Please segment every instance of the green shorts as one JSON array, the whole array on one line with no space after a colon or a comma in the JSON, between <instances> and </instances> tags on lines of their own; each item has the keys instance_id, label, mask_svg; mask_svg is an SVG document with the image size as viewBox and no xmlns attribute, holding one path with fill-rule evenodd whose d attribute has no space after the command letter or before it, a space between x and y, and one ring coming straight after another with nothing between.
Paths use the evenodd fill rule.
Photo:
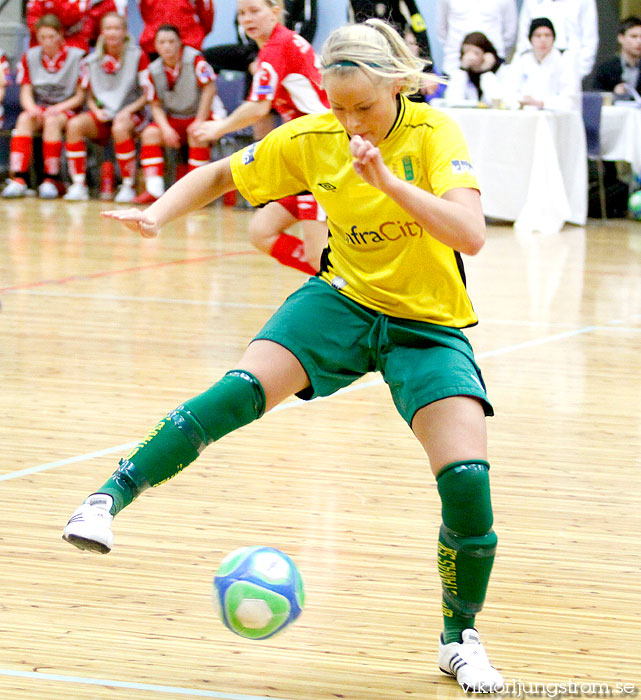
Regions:
<instances>
[{"instance_id":1,"label":"green shorts","mask_svg":"<svg viewBox=\"0 0 641 700\"><path fill-rule=\"evenodd\" d=\"M465 395L479 398L487 415L493 415L493 409L488 400L481 372L475 361L470 343L461 330L428 323L392 317L373 310L351 300L320 279L313 278L290 295L255 338L273 341L285 347L297 357L309 377L311 385L297 395L306 400L319 396L328 396L371 371L379 371L390 388L397 409L410 427L414 415L418 409L435 401L452 396Z\"/></svg>"}]
</instances>

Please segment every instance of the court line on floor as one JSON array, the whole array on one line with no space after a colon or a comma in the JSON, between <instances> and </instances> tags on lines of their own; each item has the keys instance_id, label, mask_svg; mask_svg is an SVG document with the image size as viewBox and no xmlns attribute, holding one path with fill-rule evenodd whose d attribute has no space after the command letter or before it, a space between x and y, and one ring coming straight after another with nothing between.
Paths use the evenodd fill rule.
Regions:
<instances>
[{"instance_id":1,"label":"court line on floor","mask_svg":"<svg viewBox=\"0 0 641 700\"><path fill-rule=\"evenodd\" d=\"M285 699L222 693L220 692L169 686L151 685L122 681L49 674L36 672L14 671L7 669L0 669L0 675L70 683L124 688L132 690L143 690L166 694L170 693L194 697L208 697L223 700L283 700ZM590 325L570 331L507 346L477 354L478 359L489 358L523 349L530 348L586 334L598 330L603 327ZM129 443L94 453L36 467L0 477L2 481L27 473L33 473L47 469L109 453L117 450L131 448L135 443ZM382 384L384 380L379 377L370 381L360 382L342 390L333 396L347 393ZM279 405L272 410L283 410L304 404L303 400ZM331 396L322 400L328 400Z\"/></svg>"},{"instance_id":2,"label":"court line on floor","mask_svg":"<svg viewBox=\"0 0 641 700\"><path fill-rule=\"evenodd\" d=\"M235 302L212 300L183 299L170 297L153 297L106 294L78 293L51 290L18 289L7 292L8 294L17 295L40 296L57 298L86 299L98 301L117 301L130 302L153 303L214 307L269 309L275 310L279 308L282 302L271 304L258 304L246 302ZM550 328L573 328L573 324L569 322L557 322L505 319L493 318L485 316L482 319L482 324L490 324L520 327L531 327L544 326ZM609 322L614 326L625 323L624 320ZM604 330L612 330L612 326L599 326L598 328ZM631 316L630 320L635 320L641 316ZM627 329L633 332L637 329Z\"/></svg>"},{"instance_id":3,"label":"court line on floor","mask_svg":"<svg viewBox=\"0 0 641 700\"><path fill-rule=\"evenodd\" d=\"M121 681L109 679L88 678L36 672L16 671L5 669L0 669L0 675L4 676L33 679L37 680L80 684L97 686L123 688L131 690L142 690L163 693L196 697L217 698L221 700L286 700L281 698L248 695L187 688Z\"/></svg>"},{"instance_id":4,"label":"court line on floor","mask_svg":"<svg viewBox=\"0 0 641 700\"><path fill-rule=\"evenodd\" d=\"M108 455L118 451L125 451L134 447L138 442L131 442L93 452L39 465L0 475L0 482L12 480L20 477L34 474L70 464ZM599 330L599 326L590 325L577 329L515 344L477 354L475 359L480 360L497 356L577 336ZM329 399L383 384L382 376L371 380L359 382L340 390L331 396L314 399L316 401ZM296 407L306 404L303 400L286 401L272 409L271 413Z\"/></svg>"},{"instance_id":5,"label":"court line on floor","mask_svg":"<svg viewBox=\"0 0 641 700\"><path fill-rule=\"evenodd\" d=\"M20 289L7 292L9 294L18 296L29 295L52 297L56 298L85 299L90 299L98 301L115 301L170 304L215 307L219 306L237 308L260 308L277 310L281 303L267 304L256 304L252 303L203 300L180 299L176 298L134 296L110 294L89 294L60 292L29 289Z\"/></svg>"},{"instance_id":6,"label":"court line on floor","mask_svg":"<svg viewBox=\"0 0 641 700\"><path fill-rule=\"evenodd\" d=\"M32 295L58 298L85 299L91 299L97 301L116 301L188 305L210 307L251 308L277 310L283 302L271 304L258 304L246 302L235 302L212 300L183 299L171 297L153 297L110 294L77 293L63 291L7 288L7 293L14 295ZM550 328L572 328L573 324L569 322L551 322L547 321L503 319L483 316L480 323L487 324L527 327L544 326ZM641 332L641 329L622 327L625 323L641 319L641 314L635 314L626 319L620 319L609 321L607 325L594 326L592 330L617 330L635 332ZM242 251L231 255L242 255Z\"/></svg>"},{"instance_id":7,"label":"court line on floor","mask_svg":"<svg viewBox=\"0 0 641 700\"><path fill-rule=\"evenodd\" d=\"M59 285L77 281L83 281L133 272L138 272L148 270L159 269L170 266L204 262L231 257L245 255L255 255L259 252L255 250L246 250L244 251L233 251L225 253L220 253L212 254L195 258L189 258L141 265L128 268L121 268L92 273L73 275L61 278L43 280L1 288L0 293L11 292L24 289L30 289L36 287L50 285Z\"/></svg>"}]
</instances>

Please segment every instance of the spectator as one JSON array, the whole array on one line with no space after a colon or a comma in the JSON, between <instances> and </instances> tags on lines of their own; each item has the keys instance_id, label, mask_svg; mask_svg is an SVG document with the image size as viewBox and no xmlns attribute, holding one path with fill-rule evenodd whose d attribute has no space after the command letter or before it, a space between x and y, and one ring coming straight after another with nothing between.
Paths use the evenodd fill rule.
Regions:
<instances>
[{"instance_id":1,"label":"spectator","mask_svg":"<svg viewBox=\"0 0 641 700\"><path fill-rule=\"evenodd\" d=\"M83 29L83 19L87 4L87 0L29 0L27 4L26 17L27 25L30 31L30 47L38 45L36 22L47 14L55 14L62 24L66 46L77 47L87 51L89 47Z\"/></svg>"},{"instance_id":2,"label":"spectator","mask_svg":"<svg viewBox=\"0 0 641 700\"><path fill-rule=\"evenodd\" d=\"M286 27L304 38L312 45L315 36L317 25L317 0L285 0L284 6L285 10L284 22Z\"/></svg>"},{"instance_id":3,"label":"spectator","mask_svg":"<svg viewBox=\"0 0 641 700\"><path fill-rule=\"evenodd\" d=\"M491 105L493 100L500 98L501 90L498 75L504 66L504 61L499 57L495 47L482 32L472 32L462 40L460 66L450 77L450 81L446 89L445 98L447 104L454 105L467 103L471 101Z\"/></svg>"},{"instance_id":4,"label":"spectator","mask_svg":"<svg viewBox=\"0 0 641 700\"><path fill-rule=\"evenodd\" d=\"M214 18L214 9L213 0L138 0L141 17L144 23L144 27L139 41L141 48L151 56L155 58L154 40L159 26L166 24L172 24L178 28L183 43L200 51L205 36L212 30Z\"/></svg>"},{"instance_id":5,"label":"spectator","mask_svg":"<svg viewBox=\"0 0 641 700\"><path fill-rule=\"evenodd\" d=\"M528 106L540 109L563 110L580 110L580 97L581 89L579 71L576 57L570 50L562 52L555 48L555 27L548 18L537 18L532 21L529 30L530 49L514 57L507 72L505 96L508 104L524 107Z\"/></svg>"},{"instance_id":6,"label":"spectator","mask_svg":"<svg viewBox=\"0 0 641 700\"><path fill-rule=\"evenodd\" d=\"M383 2L375 0L350 0L349 16L352 21L363 22L369 18L377 18L392 23L409 44L407 34L412 33L419 50L418 56L431 62L431 52L429 40L425 23L415 0L387 0Z\"/></svg>"},{"instance_id":7,"label":"spectator","mask_svg":"<svg viewBox=\"0 0 641 700\"><path fill-rule=\"evenodd\" d=\"M598 66L593 87L598 91L613 92L616 100L633 100L634 90L638 95L641 91L641 17L629 16L620 23L617 38L620 48L620 55L609 60Z\"/></svg>"},{"instance_id":8,"label":"spectator","mask_svg":"<svg viewBox=\"0 0 641 700\"><path fill-rule=\"evenodd\" d=\"M86 148L84 140L89 139L105 143L113 136L116 155L122 179L122 183L114 201L120 203L132 202L135 196L134 184L136 155L134 134L145 126L144 108L147 101L148 74L147 69L149 61L142 49L132 44L127 34L126 19L115 13L108 13L101 19L101 33L94 52L83 63L81 83L88 92L87 104L90 110L71 119L67 126L67 138L66 153L72 184L64 198L69 201L86 201L89 195L86 183Z\"/></svg>"},{"instance_id":9,"label":"spectator","mask_svg":"<svg viewBox=\"0 0 641 700\"><path fill-rule=\"evenodd\" d=\"M39 197L46 199L56 199L63 191L61 176L61 158L63 133L69 120L84 103L85 93L78 81L80 66L84 51L76 47L68 47L65 43L62 24L57 16L49 14L40 18L36 24L37 46L28 49L18 66L17 81L20 85L20 102L22 109L12 134L10 149L10 170L11 178L2 193L3 198L14 198L23 197L27 190L26 180L32 156L34 134L43 133L43 157L45 178L38 188Z\"/></svg>"},{"instance_id":10,"label":"spectator","mask_svg":"<svg viewBox=\"0 0 641 700\"><path fill-rule=\"evenodd\" d=\"M126 0L88 0L83 20L82 32L89 46L94 47L99 36L100 32L100 22L103 16L110 12L115 12L126 18Z\"/></svg>"},{"instance_id":11,"label":"spectator","mask_svg":"<svg viewBox=\"0 0 641 700\"><path fill-rule=\"evenodd\" d=\"M156 32L155 49L159 57L149 65L151 107L153 123L145 128L141 136L141 163L145 177L145 190L133 200L137 204L148 204L160 197L164 191L164 168L163 145L176 149L188 143L188 169L192 170L209 162L210 152L207 142L194 136L194 131L200 123L211 118L212 102L215 95L215 75L201 54L193 48L182 44L178 29L173 25L161 25Z\"/></svg>"},{"instance_id":12,"label":"spectator","mask_svg":"<svg viewBox=\"0 0 641 700\"><path fill-rule=\"evenodd\" d=\"M464 37L469 33L478 31L484 33L496 49L499 58L506 59L514 46L517 28L517 9L515 0L440 0L438 7L438 35L443 47L443 61L442 72L451 76L460 66L460 51Z\"/></svg>"},{"instance_id":13,"label":"spectator","mask_svg":"<svg viewBox=\"0 0 641 700\"><path fill-rule=\"evenodd\" d=\"M432 63L430 58L426 57L423 71L424 75L420 88L413 94L407 95L408 99L414 102L429 102L433 99L443 97L445 90L445 81L440 81L436 79L443 76L437 75L432 69ZM412 54L417 58L421 56L421 51L415 35L410 27L406 27L403 36L405 42Z\"/></svg>"},{"instance_id":14,"label":"spectator","mask_svg":"<svg viewBox=\"0 0 641 700\"><path fill-rule=\"evenodd\" d=\"M577 58L581 78L587 76L593 69L599 41L596 0L523 0L519 14L517 55L531 49L528 34L530 25L533 19L547 17L554 25L557 36L554 47L563 51L571 50Z\"/></svg>"}]
</instances>

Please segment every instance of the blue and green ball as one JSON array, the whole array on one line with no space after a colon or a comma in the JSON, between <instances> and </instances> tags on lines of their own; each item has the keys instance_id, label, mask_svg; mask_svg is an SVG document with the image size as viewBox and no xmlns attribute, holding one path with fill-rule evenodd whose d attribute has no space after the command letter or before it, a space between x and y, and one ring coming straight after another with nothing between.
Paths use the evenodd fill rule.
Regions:
<instances>
[{"instance_id":1,"label":"blue and green ball","mask_svg":"<svg viewBox=\"0 0 641 700\"><path fill-rule=\"evenodd\" d=\"M224 559L215 575L214 582L213 599L223 622L231 631L243 637L254 640L266 639L280 632L299 617L305 602L305 596L302 578L296 566L289 556L272 547L255 546L236 549Z\"/></svg>"}]
</instances>

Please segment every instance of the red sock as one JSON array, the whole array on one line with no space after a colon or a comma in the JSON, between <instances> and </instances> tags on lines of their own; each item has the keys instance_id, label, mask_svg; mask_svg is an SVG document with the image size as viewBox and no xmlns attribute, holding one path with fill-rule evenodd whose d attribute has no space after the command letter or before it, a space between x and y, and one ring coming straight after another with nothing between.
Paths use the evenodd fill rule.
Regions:
<instances>
[{"instance_id":1,"label":"red sock","mask_svg":"<svg viewBox=\"0 0 641 700\"><path fill-rule=\"evenodd\" d=\"M164 159L162 149L160 145L142 145L141 148L140 162L146 177L159 176L164 177Z\"/></svg>"},{"instance_id":2,"label":"red sock","mask_svg":"<svg viewBox=\"0 0 641 700\"><path fill-rule=\"evenodd\" d=\"M133 179L135 176L135 166L136 150L134 140L130 138L114 144L116 157L119 166L122 179L129 178Z\"/></svg>"},{"instance_id":3,"label":"red sock","mask_svg":"<svg viewBox=\"0 0 641 700\"><path fill-rule=\"evenodd\" d=\"M86 150L84 141L77 142L67 142L66 147L66 157L70 175L73 181L75 182L79 181L84 183L86 168Z\"/></svg>"},{"instance_id":4,"label":"red sock","mask_svg":"<svg viewBox=\"0 0 641 700\"><path fill-rule=\"evenodd\" d=\"M189 147L188 152L188 170L191 171L210 162L210 149L207 147Z\"/></svg>"},{"instance_id":5,"label":"red sock","mask_svg":"<svg viewBox=\"0 0 641 700\"><path fill-rule=\"evenodd\" d=\"M274 244L269 254L282 264L293 268L310 275L315 275L317 271L308 263L302 259L304 255L304 242L296 237L282 232Z\"/></svg>"},{"instance_id":6,"label":"red sock","mask_svg":"<svg viewBox=\"0 0 641 700\"><path fill-rule=\"evenodd\" d=\"M60 164L62 149L62 141L55 141L53 142L43 141L43 149L44 171L47 176L58 176L60 173Z\"/></svg>"},{"instance_id":7,"label":"red sock","mask_svg":"<svg viewBox=\"0 0 641 700\"><path fill-rule=\"evenodd\" d=\"M11 173L20 174L28 172L32 154L32 136L21 136L17 135L11 137L10 152L10 169Z\"/></svg>"}]
</instances>

